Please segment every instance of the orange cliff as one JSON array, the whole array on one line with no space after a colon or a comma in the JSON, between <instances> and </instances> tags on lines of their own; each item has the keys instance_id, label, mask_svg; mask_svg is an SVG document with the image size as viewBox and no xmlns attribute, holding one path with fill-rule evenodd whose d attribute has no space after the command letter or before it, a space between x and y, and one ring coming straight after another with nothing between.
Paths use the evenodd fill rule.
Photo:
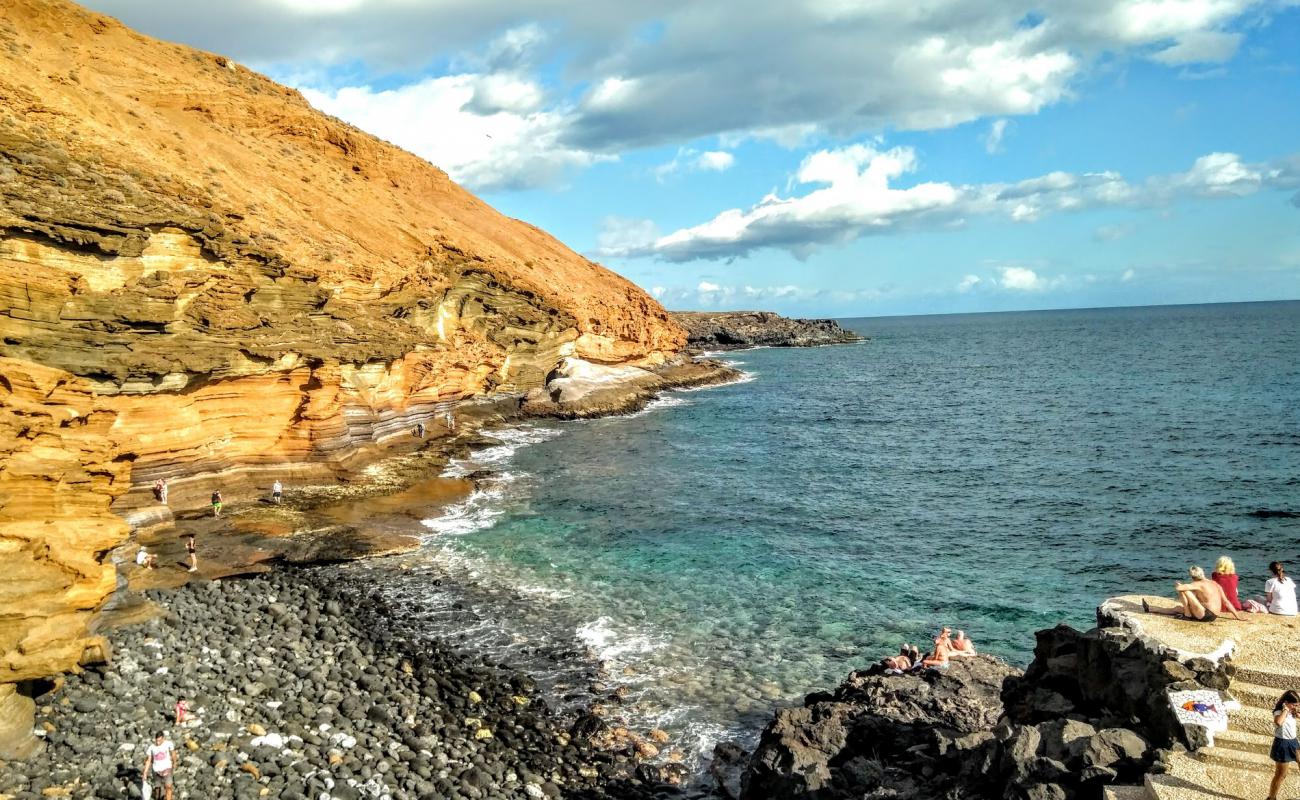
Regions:
<instances>
[{"instance_id":1,"label":"orange cliff","mask_svg":"<svg viewBox=\"0 0 1300 800\"><path fill-rule=\"evenodd\" d=\"M479 395L520 395L544 385L561 362L607 369L660 366L684 347L686 334L649 295L532 226L500 215L425 161L312 109L298 93L217 55L144 37L112 19L59 0L7 0L0 28L0 510L0 685L55 674L97 654L103 643L86 635L88 620L115 584L104 554L127 536L127 527L111 509L113 499L157 476L194 476L266 464L335 463L398 434L439 405ZM0 686L0 717L13 692Z\"/></svg>"}]
</instances>

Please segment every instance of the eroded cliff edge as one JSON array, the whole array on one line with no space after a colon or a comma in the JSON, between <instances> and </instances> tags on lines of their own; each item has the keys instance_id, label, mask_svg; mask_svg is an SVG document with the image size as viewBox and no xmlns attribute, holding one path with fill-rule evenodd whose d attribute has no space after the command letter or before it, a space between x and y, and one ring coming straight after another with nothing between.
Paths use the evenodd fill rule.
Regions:
<instances>
[{"instance_id":1,"label":"eroded cliff edge","mask_svg":"<svg viewBox=\"0 0 1300 800\"><path fill-rule=\"evenodd\" d=\"M296 464L306 474L346 468L455 402L474 397L533 395L533 402L560 411L582 394L572 376L596 374L601 388L617 377L653 386L686 343L686 334L655 301L631 283L580 256L537 228L501 215L424 161L312 109L299 94L220 56L146 38L111 19L59 0L8 2L0 27L0 570L0 685L54 674L101 655L102 641L85 634L90 615L114 586L114 572L103 556L128 534L120 515L122 497L162 476L184 482L272 465Z\"/></svg>"}]
</instances>

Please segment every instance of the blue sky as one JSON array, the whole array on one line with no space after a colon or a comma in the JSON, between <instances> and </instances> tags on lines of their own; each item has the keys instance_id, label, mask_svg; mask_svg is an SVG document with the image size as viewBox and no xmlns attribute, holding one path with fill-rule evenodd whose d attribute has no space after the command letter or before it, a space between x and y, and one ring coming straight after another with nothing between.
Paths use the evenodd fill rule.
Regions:
<instances>
[{"instance_id":1,"label":"blue sky","mask_svg":"<svg viewBox=\"0 0 1300 800\"><path fill-rule=\"evenodd\" d=\"M315 105L430 159L507 214L530 221L655 293L670 308L765 308L802 316L846 316L1300 298L1300 0L1055 0L981 3L962 0L807 0L801 3L524 1L240 0L183 10L163 0L95 0L88 4L148 33L225 54L300 89Z\"/></svg>"}]
</instances>

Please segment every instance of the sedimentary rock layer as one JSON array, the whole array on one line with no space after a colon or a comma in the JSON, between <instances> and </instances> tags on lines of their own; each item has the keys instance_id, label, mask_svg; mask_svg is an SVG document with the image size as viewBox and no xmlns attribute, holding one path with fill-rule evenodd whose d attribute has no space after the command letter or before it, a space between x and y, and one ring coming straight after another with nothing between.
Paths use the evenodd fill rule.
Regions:
<instances>
[{"instance_id":1,"label":"sedimentary rock layer","mask_svg":"<svg viewBox=\"0 0 1300 800\"><path fill-rule=\"evenodd\" d=\"M98 644L84 635L89 613L113 587L113 570L101 557L127 533L112 502L160 476L195 482L249 468L310 464L327 470L345 468L464 398L524 394L541 386L565 357L603 366L655 368L685 345L685 333L650 296L530 225L499 214L428 163L312 109L300 95L218 55L153 40L63 0L10 0L0 25L0 485L0 684L73 667Z\"/></svg>"},{"instance_id":2,"label":"sedimentary rock layer","mask_svg":"<svg viewBox=\"0 0 1300 800\"><path fill-rule=\"evenodd\" d=\"M761 346L782 347L800 347L847 343L861 341L863 337L842 327L833 319L790 319L771 312L673 312L672 317L687 330L690 346L701 349L726 349Z\"/></svg>"}]
</instances>

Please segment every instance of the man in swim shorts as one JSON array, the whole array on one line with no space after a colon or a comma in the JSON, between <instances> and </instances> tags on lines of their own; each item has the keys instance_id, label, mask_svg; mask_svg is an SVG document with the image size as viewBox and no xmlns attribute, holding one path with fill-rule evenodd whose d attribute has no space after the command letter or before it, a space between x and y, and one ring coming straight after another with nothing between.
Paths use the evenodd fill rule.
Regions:
<instances>
[{"instance_id":1,"label":"man in swim shorts","mask_svg":"<svg viewBox=\"0 0 1300 800\"><path fill-rule=\"evenodd\" d=\"M1191 566L1188 573L1193 580L1189 583L1176 583L1174 587L1182 607L1176 610L1166 610L1152 609L1146 600L1142 600L1143 610L1148 613L1176 616L1191 621L1210 623L1225 614L1236 620L1248 621L1248 618L1239 615L1229 601L1222 587L1217 583L1207 578L1202 568L1198 566Z\"/></svg>"}]
</instances>

